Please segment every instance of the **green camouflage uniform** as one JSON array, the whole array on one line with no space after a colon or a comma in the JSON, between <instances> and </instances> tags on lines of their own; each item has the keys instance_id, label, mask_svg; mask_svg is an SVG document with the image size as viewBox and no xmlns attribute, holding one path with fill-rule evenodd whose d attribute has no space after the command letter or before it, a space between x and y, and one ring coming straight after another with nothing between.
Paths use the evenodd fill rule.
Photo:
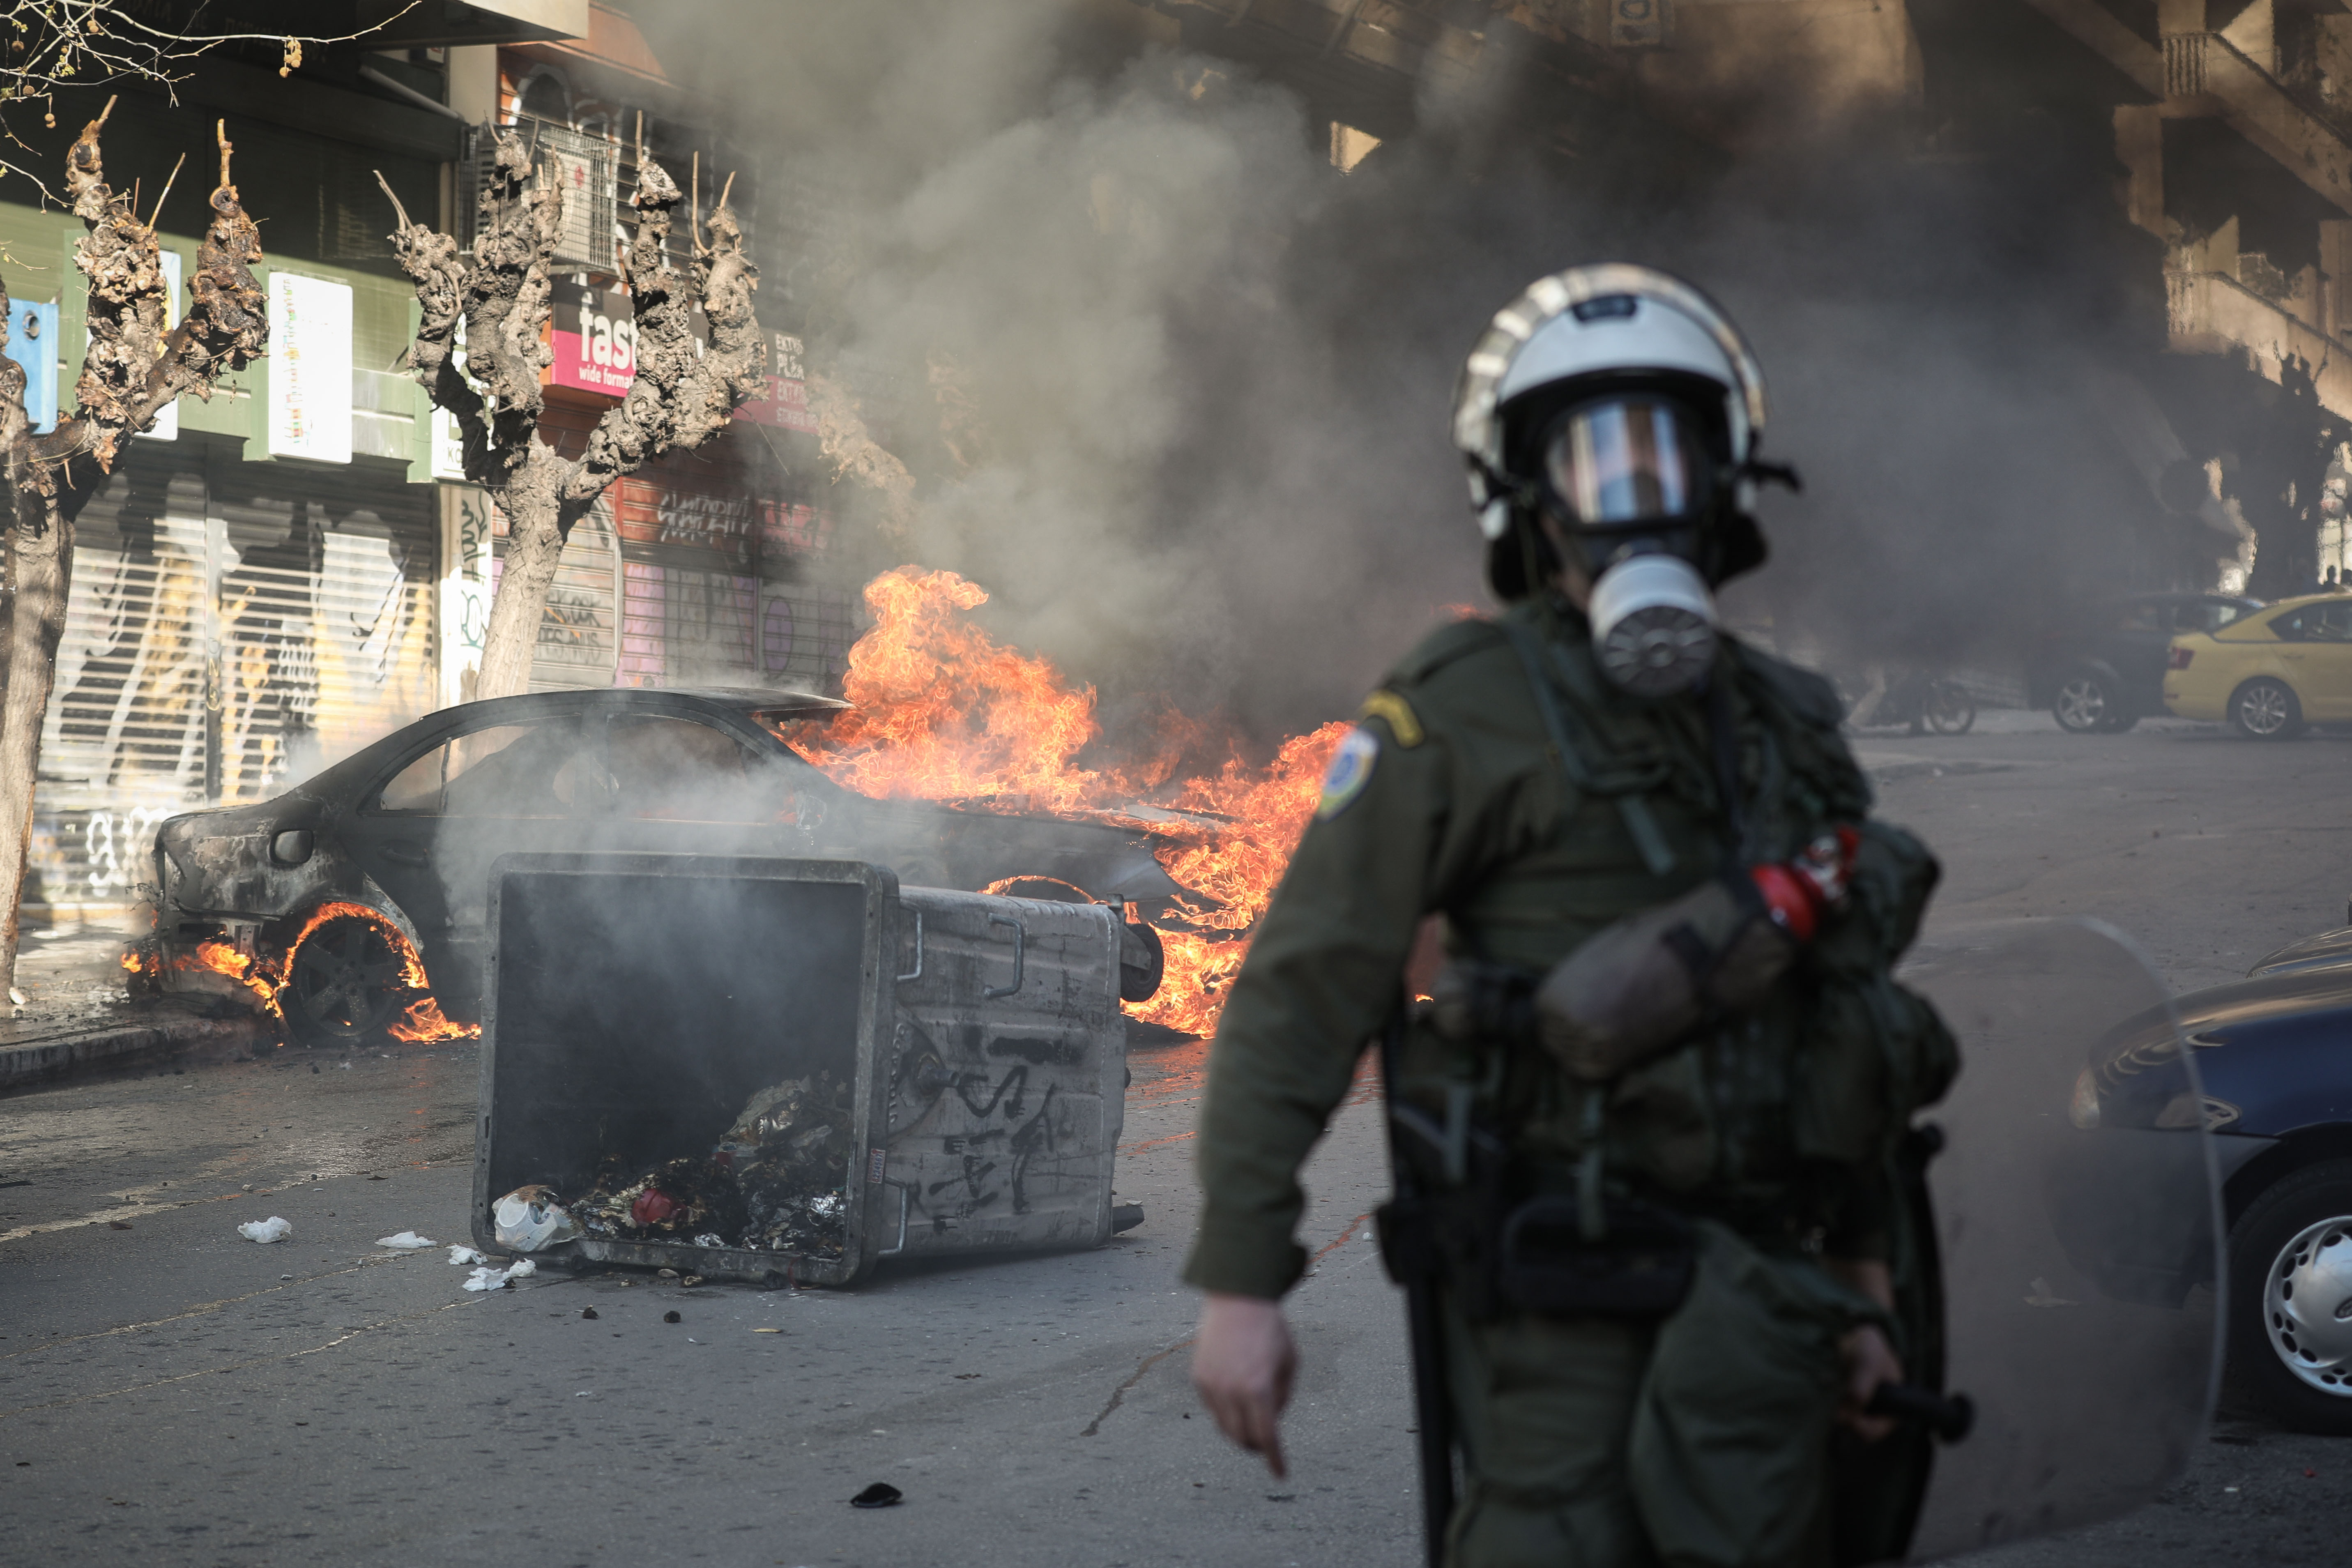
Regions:
<instances>
[{"instance_id":1,"label":"green camouflage uniform","mask_svg":"<svg viewBox=\"0 0 2352 1568\"><path fill-rule=\"evenodd\" d=\"M1819 1267L1818 1256L1892 1258L1901 1276L1912 1242L1895 1159L1911 1108L1938 1095L1953 1067L1950 1042L1929 1009L1887 981L1886 969L1914 931L1935 866L1906 835L1870 826L1850 898L1765 1007L1630 1070L1608 1086L1601 1137L1612 1184L1697 1222L1704 1262L1685 1306L1663 1322L1471 1313L1447 1290L1448 1371L1467 1482L1453 1522L1451 1560L1463 1564L1807 1563L1832 1560L1825 1481L1843 1331L1876 1315ZM1869 789L1838 732L1841 709L1828 683L1727 639L1713 680L1727 684L1737 763L1720 751L1706 697L1642 700L1600 673L1581 616L1556 603L1442 627L1401 662L1368 700L1224 1008L1215 1045L1197 1160L1206 1200L1185 1279L1202 1289L1276 1299L1301 1276L1299 1166L1348 1089L1358 1057L1395 1014L1404 963L1423 915L1442 914L1448 952L1540 974L1601 928L1723 874L1735 850L1717 780L1737 766L1748 863L1789 858L1830 825L1864 821ZM1480 1110L1507 1137L1518 1193L1570 1190L1593 1127L1585 1092L1534 1047L1447 1045L1418 1023L1406 1030L1392 1094L1439 1108L1448 1085L1474 1085ZM1534 668L1552 689L1550 712L1536 695Z\"/></svg>"}]
</instances>

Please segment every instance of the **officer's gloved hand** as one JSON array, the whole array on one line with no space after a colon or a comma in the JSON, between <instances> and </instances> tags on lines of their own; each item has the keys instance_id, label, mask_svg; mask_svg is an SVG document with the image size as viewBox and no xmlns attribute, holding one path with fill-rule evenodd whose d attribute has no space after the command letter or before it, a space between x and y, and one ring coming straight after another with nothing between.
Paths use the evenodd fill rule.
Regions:
<instances>
[{"instance_id":1,"label":"officer's gloved hand","mask_svg":"<svg viewBox=\"0 0 2352 1568\"><path fill-rule=\"evenodd\" d=\"M1536 994L1537 1029L1544 1046L1580 1080L1604 1082L1658 1051L1684 1040L1711 1018L1747 1012L1759 1004L1816 932L1825 913L1842 902L1860 839L1854 828L1843 827L1819 836L1799 857L1718 878L1672 901L1615 923L1581 944L1546 975Z\"/></svg>"}]
</instances>

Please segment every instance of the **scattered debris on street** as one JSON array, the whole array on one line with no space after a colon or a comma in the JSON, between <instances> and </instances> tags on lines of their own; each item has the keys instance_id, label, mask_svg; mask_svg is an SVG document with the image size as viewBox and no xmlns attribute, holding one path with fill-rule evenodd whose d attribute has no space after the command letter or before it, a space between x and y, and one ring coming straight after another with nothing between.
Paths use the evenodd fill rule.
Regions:
<instances>
[{"instance_id":1,"label":"scattered debris on street","mask_svg":"<svg viewBox=\"0 0 2352 1568\"><path fill-rule=\"evenodd\" d=\"M468 1291L488 1291L511 1288L513 1281L534 1275L537 1271L535 1263L528 1258L520 1258L502 1269L487 1267L476 1267L461 1288Z\"/></svg>"},{"instance_id":2,"label":"scattered debris on street","mask_svg":"<svg viewBox=\"0 0 2352 1568\"><path fill-rule=\"evenodd\" d=\"M554 1190L543 1185L528 1185L509 1194L496 1202L493 1212L495 1239L502 1246L525 1254L578 1238L582 1228L557 1202Z\"/></svg>"},{"instance_id":3,"label":"scattered debris on street","mask_svg":"<svg viewBox=\"0 0 2352 1568\"><path fill-rule=\"evenodd\" d=\"M898 1505L903 1499L903 1493L898 1489L887 1483L876 1482L862 1490L850 1500L851 1506L861 1509L878 1509Z\"/></svg>"},{"instance_id":4,"label":"scattered debris on street","mask_svg":"<svg viewBox=\"0 0 2352 1568\"><path fill-rule=\"evenodd\" d=\"M240 1235L257 1244L272 1244L282 1240L291 1234L292 1228L290 1223L282 1217L273 1215L265 1220L247 1222L239 1225L237 1228Z\"/></svg>"},{"instance_id":5,"label":"scattered debris on street","mask_svg":"<svg viewBox=\"0 0 2352 1568\"><path fill-rule=\"evenodd\" d=\"M377 1238L375 1245L379 1247L395 1250L419 1250L432 1247L439 1244L412 1230L404 1230L393 1236Z\"/></svg>"},{"instance_id":6,"label":"scattered debris on street","mask_svg":"<svg viewBox=\"0 0 2352 1568\"><path fill-rule=\"evenodd\" d=\"M488 1259L485 1254L471 1247L459 1244L448 1246L448 1260L450 1265L459 1267L487 1263Z\"/></svg>"}]
</instances>

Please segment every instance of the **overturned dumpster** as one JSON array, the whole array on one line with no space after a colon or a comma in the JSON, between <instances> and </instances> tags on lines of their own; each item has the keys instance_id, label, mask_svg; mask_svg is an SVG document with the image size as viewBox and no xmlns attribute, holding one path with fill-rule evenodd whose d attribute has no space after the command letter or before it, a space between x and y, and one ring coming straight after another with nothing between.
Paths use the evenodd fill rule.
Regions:
<instances>
[{"instance_id":1,"label":"overturned dumpster","mask_svg":"<svg viewBox=\"0 0 2352 1568\"><path fill-rule=\"evenodd\" d=\"M863 862L586 853L505 857L493 868L472 1230L482 1246L526 1247L544 1262L666 1267L705 1278L846 1286L887 1258L1101 1245L1114 1231L1111 1184L1126 1078L1120 962L1125 940L1130 990L1142 960L1116 908L899 887L892 872Z\"/></svg>"}]
</instances>

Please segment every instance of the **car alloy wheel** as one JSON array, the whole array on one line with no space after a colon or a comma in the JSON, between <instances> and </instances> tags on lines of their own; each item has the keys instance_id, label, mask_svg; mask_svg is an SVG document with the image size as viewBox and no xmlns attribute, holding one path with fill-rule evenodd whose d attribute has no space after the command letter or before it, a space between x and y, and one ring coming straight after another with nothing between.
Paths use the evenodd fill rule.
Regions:
<instances>
[{"instance_id":1,"label":"car alloy wheel","mask_svg":"<svg viewBox=\"0 0 2352 1568\"><path fill-rule=\"evenodd\" d=\"M2352 1436L2352 1160L2337 1159L2290 1171L2252 1197L2230 1231L2227 1250L2227 1328L2231 1377L2243 1393L2276 1418L2301 1430Z\"/></svg>"},{"instance_id":2,"label":"car alloy wheel","mask_svg":"<svg viewBox=\"0 0 2352 1568\"><path fill-rule=\"evenodd\" d=\"M2300 706L2292 690L2280 681L2265 678L2246 682L2231 698L2230 712L2232 724L2250 738L2268 740L2288 738L2301 729Z\"/></svg>"},{"instance_id":3,"label":"car alloy wheel","mask_svg":"<svg viewBox=\"0 0 2352 1568\"><path fill-rule=\"evenodd\" d=\"M2352 1399L2352 1214L2325 1218L2302 1229L2280 1249L2269 1268L2262 1304L2263 1322L2271 1348L2288 1371L2305 1384L2327 1394Z\"/></svg>"},{"instance_id":4,"label":"car alloy wheel","mask_svg":"<svg viewBox=\"0 0 2352 1568\"><path fill-rule=\"evenodd\" d=\"M1927 728L1937 734L1954 735L1965 733L1973 726L1977 714L1976 705L1965 688L1948 680L1931 683L1923 704L1922 718Z\"/></svg>"},{"instance_id":5,"label":"car alloy wheel","mask_svg":"<svg viewBox=\"0 0 2352 1568\"><path fill-rule=\"evenodd\" d=\"M2059 686L2052 705L2053 715L2063 730L2074 733L2092 733L2105 729L2111 721L2116 703L2105 679L2095 674L2084 671L2070 677Z\"/></svg>"},{"instance_id":6,"label":"car alloy wheel","mask_svg":"<svg viewBox=\"0 0 2352 1568\"><path fill-rule=\"evenodd\" d=\"M403 956L388 931L373 921L343 915L323 922L304 938L295 951L282 998L286 1021L296 1037L309 1043L349 1040L370 1036L388 1024L409 998Z\"/></svg>"}]
</instances>

